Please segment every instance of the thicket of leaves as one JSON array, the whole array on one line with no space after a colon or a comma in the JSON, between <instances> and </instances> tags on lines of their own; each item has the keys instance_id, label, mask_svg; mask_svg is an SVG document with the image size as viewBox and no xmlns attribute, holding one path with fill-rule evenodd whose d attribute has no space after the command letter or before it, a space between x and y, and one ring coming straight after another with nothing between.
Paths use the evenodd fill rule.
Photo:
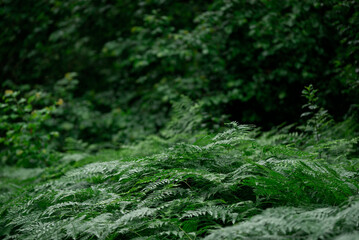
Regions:
<instances>
[{"instance_id":1,"label":"thicket of leaves","mask_svg":"<svg viewBox=\"0 0 359 240\"><path fill-rule=\"evenodd\" d=\"M7 90L1 100L0 105L0 166L17 164L19 166L27 167L48 166L56 160L55 154L53 153L54 147L52 146L55 138L58 137L58 132L42 129L46 120L50 118L51 114L56 109L54 105L42 108L39 108L36 104L38 98L40 98L40 92L28 98L19 97L20 93Z\"/></svg>"},{"instance_id":2,"label":"thicket of leaves","mask_svg":"<svg viewBox=\"0 0 359 240\"><path fill-rule=\"evenodd\" d=\"M177 106L171 122L162 137L156 136L149 137L139 145L129 146L119 151L106 151L93 156L83 153L66 154L58 165L44 169L13 169L9 167L1 171L0 217L0 236L5 239L289 239L352 239L358 237L359 225L359 169L358 158L353 156L357 139L353 138L336 139L324 132L334 132L335 126L325 129L321 128L321 141L311 144L312 139L318 140L312 132L294 132L283 129L274 134L269 133L261 134L259 130L247 125L230 124L217 135L196 131L199 117L198 106L184 98ZM314 92L308 87L309 95Z\"/></svg>"},{"instance_id":3,"label":"thicket of leaves","mask_svg":"<svg viewBox=\"0 0 359 240\"><path fill-rule=\"evenodd\" d=\"M170 0L100 0L96 1L80 0L61 1L55 0L0 0L1 29L0 38L1 92L7 89L26 91L37 88L52 95L57 100L61 94L53 89L66 73L77 73L77 84L67 95L62 115L53 121L53 127L58 128L62 142L68 137L91 143L105 142L113 144L140 140L164 127L169 119L171 101L178 101L183 93L195 101L201 101L208 122L215 128L229 119L268 127L285 122L296 122L302 103L299 96L303 86L313 82L321 91L321 103L337 119L343 117L350 107L357 112L358 96L358 21L359 13L357 1L314 0L281 0L277 1L257 0L174 1Z\"/></svg>"}]
</instances>

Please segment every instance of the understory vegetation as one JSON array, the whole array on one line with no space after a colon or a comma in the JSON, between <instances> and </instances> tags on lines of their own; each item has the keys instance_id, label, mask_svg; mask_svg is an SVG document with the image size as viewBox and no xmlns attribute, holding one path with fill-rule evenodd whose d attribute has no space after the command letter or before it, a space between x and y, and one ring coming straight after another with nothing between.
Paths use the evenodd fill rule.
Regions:
<instances>
[{"instance_id":1,"label":"understory vegetation","mask_svg":"<svg viewBox=\"0 0 359 240\"><path fill-rule=\"evenodd\" d=\"M232 122L216 135L204 131L198 131L198 106L185 97L176 105L172 120L161 136L151 136L139 144L125 147L117 151L110 150L91 155L79 152L65 154L53 167L32 169L8 167L1 170L1 184L2 188L0 215L1 236L6 239L219 239L355 239L359 237L358 227L359 221L359 159L356 153L357 137L347 135L341 139L333 138L333 133L354 127L353 118L339 124L330 123L322 109L316 110L315 91L310 85L303 92L308 98L311 111L302 115L312 115L306 125L297 127L303 131L292 131L290 126L263 133L257 128Z\"/></svg>"},{"instance_id":2,"label":"understory vegetation","mask_svg":"<svg viewBox=\"0 0 359 240\"><path fill-rule=\"evenodd\" d=\"M24 0L0 0L0 239L11 240L158 240L186 239L191 240L359 240L359 2L355 0Z\"/></svg>"}]
</instances>

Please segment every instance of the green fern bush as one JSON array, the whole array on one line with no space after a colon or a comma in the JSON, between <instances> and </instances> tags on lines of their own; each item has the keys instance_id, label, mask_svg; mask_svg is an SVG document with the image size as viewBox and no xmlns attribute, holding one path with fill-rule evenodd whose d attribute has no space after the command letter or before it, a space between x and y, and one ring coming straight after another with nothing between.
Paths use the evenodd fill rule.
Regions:
<instances>
[{"instance_id":1,"label":"green fern bush","mask_svg":"<svg viewBox=\"0 0 359 240\"><path fill-rule=\"evenodd\" d=\"M349 200L344 206L318 207L308 207L304 208L286 207L280 207L268 209L246 221L244 221L236 225L215 231L204 239L208 240L231 239L321 239L358 239L358 225L359 203L357 198Z\"/></svg>"},{"instance_id":2,"label":"green fern bush","mask_svg":"<svg viewBox=\"0 0 359 240\"><path fill-rule=\"evenodd\" d=\"M358 168L357 159L350 159L346 153L337 152L336 158L342 161L331 161L317 156L320 149L302 150L290 144L278 144L253 137L256 131L253 127L232 123L229 128L216 135L190 133L192 137L181 142L152 137L147 139L142 145L126 148L117 152L104 152L94 156L75 154L66 156L60 165L45 169L34 181L28 181L26 186L15 188L0 195L0 237L5 239L184 239L353 239L358 236L359 225Z\"/></svg>"}]
</instances>

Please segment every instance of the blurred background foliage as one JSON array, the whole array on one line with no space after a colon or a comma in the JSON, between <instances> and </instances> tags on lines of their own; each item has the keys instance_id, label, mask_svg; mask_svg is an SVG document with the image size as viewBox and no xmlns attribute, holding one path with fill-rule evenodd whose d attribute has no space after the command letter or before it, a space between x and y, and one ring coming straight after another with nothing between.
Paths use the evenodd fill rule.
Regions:
<instances>
[{"instance_id":1,"label":"blurred background foliage","mask_svg":"<svg viewBox=\"0 0 359 240\"><path fill-rule=\"evenodd\" d=\"M318 104L328 110L336 121L342 121L350 117L358 118L359 78L359 3L354 0L276 0L215 0L211 1L193 0L180 1L168 0L0 0L0 77L0 89L3 95L3 102L7 99L6 90L20 92L24 102L37 96L31 104L34 110L54 106L36 126L37 131L50 138L49 132L55 132L59 135L51 148L64 151L81 150L92 151L100 147L110 148L140 140L153 133L176 134L166 130L171 114L172 105L181 99L188 98L197 103L195 111L200 113L196 126L216 130L229 121L257 124L267 130L284 122L291 123L300 121L301 106L306 102L301 95L302 88L312 83L318 91ZM0 129L2 137L7 134L5 127ZM14 122L21 122L23 118L19 116ZM7 110L1 110L4 117Z\"/></svg>"}]
</instances>

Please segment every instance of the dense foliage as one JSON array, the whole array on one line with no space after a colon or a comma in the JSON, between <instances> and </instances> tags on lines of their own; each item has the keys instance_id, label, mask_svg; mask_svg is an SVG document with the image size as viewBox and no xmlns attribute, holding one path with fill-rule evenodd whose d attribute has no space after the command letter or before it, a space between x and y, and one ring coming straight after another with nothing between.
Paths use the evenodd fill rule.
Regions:
<instances>
[{"instance_id":1,"label":"dense foliage","mask_svg":"<svg viewBox=\"0 0 359 240\"><path fill-rule=\"evenodd\" d=\"M306 131L290 132L285 128L264 134L250 126L231 123L227 129L217 134L207 134L205 130L199 131L200 107L185 97L175 105L176 112L164 133L166 137L150 136L139 145L126 147L119 151L109 151L91 156L85 153L66 153L57 164L47 169L6 168L1 171L2 187L0 215L0 235L6 239L194 239L289 239L352 239L357 237L359 210L358 192L359 188L358 173L359 167L356 149L357 138L334 138L333 134L343 128L348 130L357 125L349 119L341 124L333 124L323 109L316 109L316 91L310 85L302 92L308 99L309 112L304 112L304 116L312 115L305 125L297 127Z\"/></svg>"},{"instance_id":2,"label":"dense foliage","mask_svg":"<svg viewBox=\"0 0 359 240\"><path fill-rule=\"evenodd\" d=\"M359 127L359 3L352 0L215 0L211 1L193 0L182 1L166 0L0 0L0 197L0 239L56 240L75 239L284 239L327 239L346 240L359 239L359 153L358 149Z\"/></svg>"},{"instance_id":3,"label":"dense foliage","mask_svg":"<svg viewBox=\"0 0 359 240\"><path fill-rule=\"evenodd\" d=\"M61 133L60 139L69 137L91 143L107 142L115 144L141 139L165 126L169 118L169 111L172 101L178 101L182 94L202 104L206 122L213 128L231 120L258 124L266 128L285 122L295 122L303 102L300 97L302 87L315 82L315 87L321 89L320 103L339 121L349 109L357 111L358 97L358 40L359 3L351 0L338 1L334 0L223 0L207 1L195 0L183 1L161 0L98 0L94 1L82 0L61 1L53 0L1 0L0 21L1 33L0 40L1 90L7 89L27 91L35 88L50 93L52 99L64 98L65 110L51 126ZM78 84L73 84L69 97L63 96L55 88L66 73L77 73Z\"/></svg>"},{"instance_id":4,"label":"dense foliage","mask_svg":"<svg viewBox=\"0 0 359 240\"><path fill-rule=\"evenodd\" d=\"M139 146L117 152L109 152L89 157L84 154L76 154L68 155L61 160L62 165L44 170L20 170L21 175L31 177L35 174L38 180L24 188L1 195L1 235L10 239L218 239L317 239L352 239L353 235L357 236L359 212L357 193L359 189L358 174L358 159L348 158L355 140L344 140L326 141L326 145L313 149L296 147L295 140L303 137L295 136L292 146L274 142L292 141L292 134L279 140L275 138L255 138L250 127L235 124L230 128L214 136L201 134L187 137L188 141L168 140L150 138ZM8 177L7 181L12 182L14 178Z\"/></svg>"}]
</instances>

